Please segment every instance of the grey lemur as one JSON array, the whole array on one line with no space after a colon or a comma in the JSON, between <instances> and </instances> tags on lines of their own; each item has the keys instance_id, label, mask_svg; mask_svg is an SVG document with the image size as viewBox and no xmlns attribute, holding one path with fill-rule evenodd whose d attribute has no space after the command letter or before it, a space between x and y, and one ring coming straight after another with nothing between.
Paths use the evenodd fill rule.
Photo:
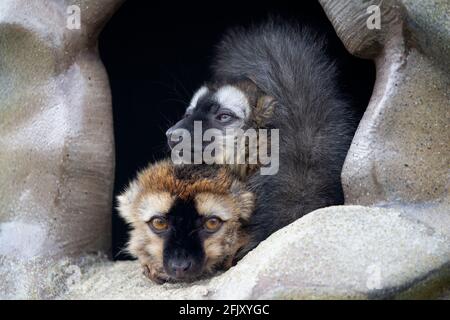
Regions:
<instances>
[{"instance_id":1,"label":"grey lemur","mask_svg":"<svg viewBox=\"0 0 450 320\"><path fill-rule=\"evenodd\" d=\"M319 208L342 204L344 200L340 177L343 164L357 125L356 118L348 101L343 98L337 80L337 69L334 63L325 53L325 40L311 29L280 21L271 21L262 25L247 29L237 28L227 33L219 45L213 67L213 79L197 91L186 111L185 117L167 132L169 143L173 148L172 133L180 127L192 131L194 121L202 121L203 129L216 128L225 132L225 128L276 128L280 130L279 174L265 176L252 172L244 177L249 187L256 194L256 207L247 226L251 240L241 252L246 253L274 232L310 212Z\"/></svg>"}]
</instances>

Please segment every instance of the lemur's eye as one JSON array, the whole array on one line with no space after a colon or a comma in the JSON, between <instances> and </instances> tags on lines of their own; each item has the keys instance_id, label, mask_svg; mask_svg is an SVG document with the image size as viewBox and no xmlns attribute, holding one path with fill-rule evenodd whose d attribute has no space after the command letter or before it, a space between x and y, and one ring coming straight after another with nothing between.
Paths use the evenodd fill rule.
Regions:
<instances>
[{"instance_id":1,"label":"lemur's eye","mask_svg":"<svg viewBox=\"0 0 450 320\"><path fill-rule=\"evenodd\" d=\"M220 219L216 217L212 217L212 218L207 219L204 224L205 229L210 232L215 232L219 230L223 223Z\"/></svg>"},{"instance_id":2,"label":"lemur's eye","mask_svg":"<svg viewBox=\"0 0 450 320\"><path fill-rule=\"evenodd\" d=\"M156 217L152 219L149 224L152 229L157 232L162 232L167 230L168 228L168 223L166 219L162 217Z\"/></svg>"},{"instance_id":3,"label":"lemur's eye","mask_svg":"<svg viewBox=\"0 0 450 320\"><path fill-rule=\"evenodd\" d=\"M229 114L225 113L221 113L216 116L216 120L217 120L221 122L227 122L231 120L232 118L233 120L233 116Z\"/></svg>"}]
</instances>

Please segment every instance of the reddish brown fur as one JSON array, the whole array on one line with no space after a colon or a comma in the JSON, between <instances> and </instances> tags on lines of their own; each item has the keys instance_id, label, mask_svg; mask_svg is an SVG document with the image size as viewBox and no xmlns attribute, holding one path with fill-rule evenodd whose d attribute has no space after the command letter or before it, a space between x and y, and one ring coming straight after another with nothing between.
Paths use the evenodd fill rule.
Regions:
<instances>
[{"instance_id":1,"label":"reddish brown fur","mask_svg":"<svg viewBox=\"0 0 450 320\"><path fill-rule=\"evenodd\" d=\"M151 231L142 215L142 207L149 196L155 196L159 199L169 199L166 207L170 207L177 197L184 200L192 199L198 202L207 198L216 207L225 207L229 214L220 231L204 241L203 245L206 257L204 268L204 274L212 273L219 268L226 269L231 267L237 251L247 243L247 236L242 227L242 222L248 220L253 209L254 201L254 195L247 191L244 184L237 179L227 167L208 167L197 170L178 171L176 167L168 161L162 161L147 168L140 173L135 181L131 183L127 191L118 197L120 214L132 227L128 249L131 254L139 259L144 269L144 273L155 282L160 283L171 280L164 270L163 265L163 240ZM198 209L199 214L209 214ZM171 197L161 195L171 194Z\"/></svg>"}]
</instances>

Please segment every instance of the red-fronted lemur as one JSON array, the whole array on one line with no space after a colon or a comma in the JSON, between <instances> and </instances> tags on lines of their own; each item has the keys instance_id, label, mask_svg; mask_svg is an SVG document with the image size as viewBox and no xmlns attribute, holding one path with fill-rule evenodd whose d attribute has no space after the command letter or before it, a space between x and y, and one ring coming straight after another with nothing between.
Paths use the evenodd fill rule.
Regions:
<instances>
[{"instance_id":1,"label":"red-fronted lemur","mask_svg":"<svg viewBox=\"0 0 450 320\"><path fill-rule=\"evenodd\" d=\"M142 171L118 199L120 214L132 228L127 250L140 261L146 275L152 280L158 283L170 281L190 281L220 269L228 269L233 263L237 253L249 240L243 228L249 218L254 206L254 194L248 191L246 184L239 180L229 168L203 165L175 166L168 160L154 164Z\"/></svg>"}]
</instances>

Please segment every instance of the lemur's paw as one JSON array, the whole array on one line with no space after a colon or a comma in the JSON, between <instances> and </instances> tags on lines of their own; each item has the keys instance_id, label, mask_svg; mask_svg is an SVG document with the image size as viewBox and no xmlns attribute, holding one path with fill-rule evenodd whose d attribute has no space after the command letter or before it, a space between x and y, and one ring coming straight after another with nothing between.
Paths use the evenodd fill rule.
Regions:
<instances>
[{"instance_id":1,"label":"lemur's paw","mask_svg":"<svg viewBox=\"0 0 450 320\"><path fill-rule=\"evenodd\" d=\"M158 272L147 265L143 265L142 267L143 271L143 275L156 284L161 285L169 281L169 279L165 274Z\"/></svg>"}]
</instances>

